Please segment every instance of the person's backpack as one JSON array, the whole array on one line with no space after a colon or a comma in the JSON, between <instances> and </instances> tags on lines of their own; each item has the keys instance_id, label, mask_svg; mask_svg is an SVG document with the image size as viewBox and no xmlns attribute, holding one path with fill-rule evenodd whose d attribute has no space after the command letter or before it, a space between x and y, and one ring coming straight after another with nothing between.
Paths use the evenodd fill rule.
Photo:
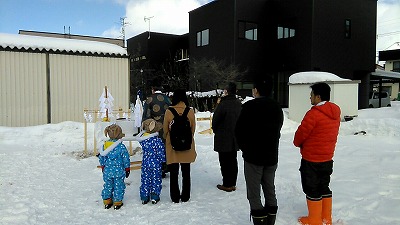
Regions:
<instances>
[{"instance_id":1,"label":"person's backpack","mask_svg":"<svg viewBox=\"0 0 400 225\"><path fill-rule=\"evenodd\" d=\"M173 120L171 121L170 130L170 139L172 147L175 151L183 151L191 149L192 139L192 134L189 120L187 116L188 113L190 109L189 107L186 107L182 115L179 115L175 109L171 107L169 107L169 109L172 113L174 116Z\"/></svg>"}]
</instances>

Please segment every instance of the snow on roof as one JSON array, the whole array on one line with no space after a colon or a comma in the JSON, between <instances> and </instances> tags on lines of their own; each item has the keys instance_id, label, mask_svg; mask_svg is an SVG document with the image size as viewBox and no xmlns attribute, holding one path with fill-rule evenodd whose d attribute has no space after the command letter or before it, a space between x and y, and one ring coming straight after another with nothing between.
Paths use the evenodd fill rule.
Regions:
<instances>
[{"instance_id":1,"label":"snow on roof","mask_svg":"<svg viewBox=\"0 0 400 225\"><path fill-rule=\"evenodd\" d=\"M399 50L400 48L400 42L396 42L394 43L390 46L383 51L395 50Z\"/></svg>"},{"instance_id":2,"label":"snow on roof","mask_svg":"<svg viewBox=\"0 0 400 225\"><path fill-rule=\"evenodd\" d=\"M319 82L332 81L352 81L349 79L345 79L338 76L334 74L326 72L314 71L311 71L307 72L302 72L296 73L290 76L289 79L289 84L307 84Z\"/></svg>"},{"instance_id":3,"label":"snow on roof","mask_svg":"<svg viewBox=\"0 0 400 225\"><path fill-rule=\"evenodd\" d=\"M387 71L379 69L375 69L375 72L373 72L370 74L377 77L390 78L400 79L400 73L396 72Z\"/></svg>"},{"instance_id":4,"label":"snow on roof","mask_svg":"<svg viewBox=\"0 0 400 225\"><path fill-rule=\"evenodd\" d=\"M0 33L0 45L3 49L8 47L12 49L16 48L28 50L29 49L43 51L60 51L84 53L100 54L123 55L123 56L127 55L127 50L120 46L113 44L103 42L83 40L60 38L27 35L13 34Z\"/></svg>"}]
</instances>

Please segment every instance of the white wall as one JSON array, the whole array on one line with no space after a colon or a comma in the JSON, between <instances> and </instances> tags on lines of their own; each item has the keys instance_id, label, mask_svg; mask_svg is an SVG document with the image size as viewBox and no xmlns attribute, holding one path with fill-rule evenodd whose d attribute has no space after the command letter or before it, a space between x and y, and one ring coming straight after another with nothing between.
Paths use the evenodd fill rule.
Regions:
<instances>
[{"instance_id":1,"label":"white wall","mask_svg":"<svg viewBox=\"0 0 400 225\"><path fill-rule=\"evenodd\" d=\"M339 83L329 84L331 87L331 101L337 104L341 109L341 119L343 120L345 115L346 116L357 116L358 114L358 86L359 82L355 81L351 83Z\"/></svg>"},{"instance_id":2,"label":"white wall","mask_svg":"<svg viewBox=\"0 0 400 225\"><path fill-rule=\"evenodd\" d=\"M358 87L359 81L335 81L329 82L327 82L331 88L331 99L330 101L338 105L341 109L341 119L343 120L345 116L358 116ZM305 114L311 107L310 96L311 90L310 86L313 85L310 83L308 84L289 84L289 119L299 122L301 122Z\"/></svg>"},{"instance_id":3,"label":"white wall","mask_svg":"<svg viewBox=\"0 0 400 225\"><path fill-rule=\"evenodd\" d=\"M50 111L51 123L58 123L64 121L71 121L84 122L83 114L85 109L94 110L99 110L99 99L106 85L114 98L114 109L121 108L125 111L129 110L129 92L130 88L129 67L129 60L126 56L121 58L115 57L87 56L7 51L0 51L0 126L28 126L46 124L48 120L48 111ZM46 97L49 90L50 100ZM48 62L46 62L46 55L48 55Z\"/></svg>"},{"instance_id":4,"label":"white wall","mask_svg":"<svg viewBox=\"0 0 400 225\"><path fill-rule=\"evenodd\" d=\"M0 51L0 126L23 126L43 124L47 123L47 105L45 102L47 101L46 86L46 59L44 54L38 53L13 52L7 51Z\"/></svg>"},{"instance_id":5,"label":"white wall","mask_svg":"<svg viewBox=\"0 0 400 225\"><path fill-rule=\"evenodd\" d=\"M310 95L311 90L310 87L311 84L296 84L292 85L289 85L289 109L288 107L289 115L289 119L299 122L302 120L306 112L311 108Z\"/></svg>"},{"instance_id":6,"label":"white wall","mask_svg":"<svg viewBox=\"0 0 400 225\"><path fill-rule=\"evenodd\" d=\"M70 55L52 54L50 57L50 70L51 78L50 82L51 104L51 113L52 123L57 123L68 120L83 122L83 109L94 110L99 109L99 99L106 85L114 99L114 110L121 108L126 112L129 108L129 85L130 87L128 59L124 58L97 57L91 56L78 56Z\"/></svg>"}]
</instances>

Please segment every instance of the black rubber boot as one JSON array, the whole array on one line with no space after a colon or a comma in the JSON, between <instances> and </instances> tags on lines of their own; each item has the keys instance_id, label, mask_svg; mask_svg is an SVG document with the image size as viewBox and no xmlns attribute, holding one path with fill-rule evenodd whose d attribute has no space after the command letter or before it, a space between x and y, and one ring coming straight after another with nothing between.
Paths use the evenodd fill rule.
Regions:
<instances>
[{"instance_id":1,"label":"black rubber boot","mask_svg":"<svg viewBox=\"0 0 400 225\"><path fill-rule=\"evenodd\" d=\"M251 210L251 216L254 225L267 225L267 221L268 215L265 209L261 210Z\"/></svg>"},{"instance_id":2,"label":"black rubber boot","mask_svg":"<svg viewBox=\"0 0 400 225\"><path fill-rule=\"evenodd\" d=\"M269 206L265 207L265 208L268 214L267 221L266 225L274 225L276 220L276 216L278 208L278 206Z\"/></svg>"}]
</instances>

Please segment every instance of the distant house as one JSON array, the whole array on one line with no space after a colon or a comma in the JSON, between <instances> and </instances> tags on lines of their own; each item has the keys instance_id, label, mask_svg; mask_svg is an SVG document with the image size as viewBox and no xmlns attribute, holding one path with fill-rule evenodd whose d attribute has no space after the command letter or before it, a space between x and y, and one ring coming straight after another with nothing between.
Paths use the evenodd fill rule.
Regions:
<instances>
[{"instance_id":1,"label":"distant house","mask_svg":"<svg viewBox=\"0 0 400 225\"><path fill-rule=\"evenodd\" d=\"M389 50L379 51L379 61L385 61L384 67L384 71L376 69L376 74L387 75L381 79L377 79L374 83L373 88L376 90L380 88L383 91L387 91L391 96L391 100L396 100L394 99L400 100L400 92L399 88L400 76L400 41L393 44Z\"/></svg>"},{"instance_id":2,"label":"distant house","mask_svg":"<svg viewBox=\"0 0 400 225\"><path fill-rule=\"evenodd\" d=\"M68 33L59 33L45 32L33 31L23 30L19 30L19 34L24 35L40 36L47 37L60 38L73 39L82 40L95 41L108 43L118 45L125 48L125 44L123 39L111 38L99 37L80 35L76 35Z\"/></svg>"},{"instance_id":3,"label":"distant house","mask_svg":"<svg viewBox=\"0 0 400 225\"><path fill-rule=\"evenodd\" d=\"M27 126L51 123L58 123L64 121L84 122L83 111L86 109L99 110L99 98L106 85L115 99L113 103L115 108L129 109L129 63L126 49L118 45L94 41L24 35L0 33L0 126Z\"/></svg>"}]
</instances>

